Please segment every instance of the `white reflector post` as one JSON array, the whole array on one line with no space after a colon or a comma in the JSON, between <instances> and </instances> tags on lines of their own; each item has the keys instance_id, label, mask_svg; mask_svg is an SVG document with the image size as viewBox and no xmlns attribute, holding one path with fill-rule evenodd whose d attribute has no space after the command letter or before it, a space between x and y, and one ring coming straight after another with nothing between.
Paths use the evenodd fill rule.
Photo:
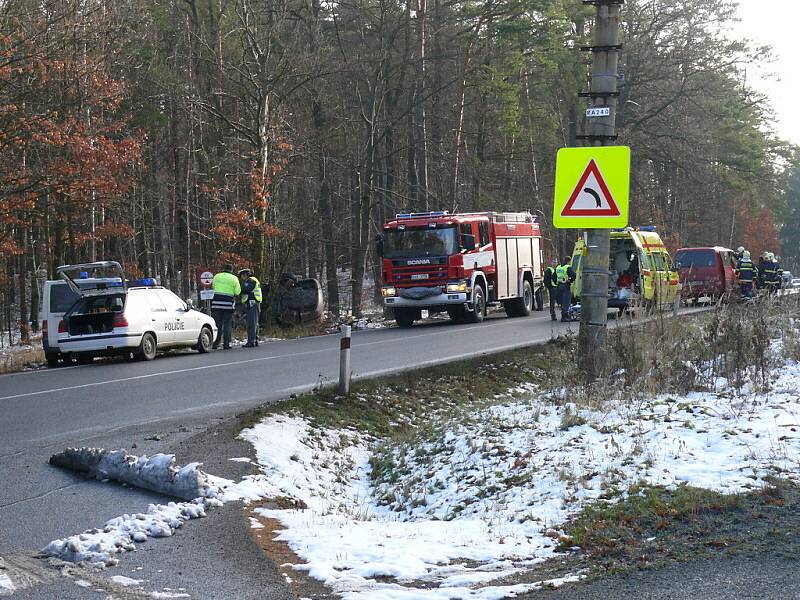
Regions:
<instances>
[{"instance_id":1,"label":"white reflector post","mask_svg":"<svg viewBox=\"0 0 800 600\"><path fill-rule=\"evenodd\" d=\"M351 371L350 366L351 330L351 325L342 325L342 336L340 342L340 363L339 386L338 391L340 395L349 395Z\"/></svg>"}]
</instances>

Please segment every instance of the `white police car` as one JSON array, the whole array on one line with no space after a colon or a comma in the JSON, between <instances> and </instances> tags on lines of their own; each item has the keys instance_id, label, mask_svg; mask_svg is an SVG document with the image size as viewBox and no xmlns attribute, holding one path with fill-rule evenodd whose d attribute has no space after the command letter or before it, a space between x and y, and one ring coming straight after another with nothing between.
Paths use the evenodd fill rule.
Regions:
<instances>
[{"instance_id":1,"label":"white police car","mask_svg":"<svg viewBox=\"0 0 800 600\"><path fill-rule=\"evenodd\" d=\"M169 348L192 347L203 353L208 352L217 333L217 327L213 318L195 309L166 288L156 285L153 280L126 282L121 265L113 261L61 266L56 271L79 298L59 322L57 336L60 353L74 357L80 362L91 362L96 355L132 355L143 360L152 360L158 351ZM104 277L88 277L98 271L104 271ZM79 285L83 281L96 281L94 285Z\"/></svg>"}]
</instances>

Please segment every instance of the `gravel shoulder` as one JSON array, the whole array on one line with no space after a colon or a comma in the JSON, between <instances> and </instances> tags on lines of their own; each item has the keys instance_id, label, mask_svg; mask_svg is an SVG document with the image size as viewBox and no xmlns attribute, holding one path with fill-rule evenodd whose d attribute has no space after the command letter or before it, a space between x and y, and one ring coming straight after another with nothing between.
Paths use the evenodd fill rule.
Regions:
<instances>
[{"instance_id":1,"label":"gravel shoulder","mask_svg":"<svg viewBox=\"0 0 800 600\"><path fill-rule=\"evenodd\" d=\"M800 598L800 585L797 575L800 570L800 561L780 555L765 554L755 558L718 558L707 560L695 560L655 570L639 571L627 575L607 577L588 583L568 585L556 590L546 590L519 597L543 600L660 600L746 600L783 600Z\"/></svg>"}]
</instances>

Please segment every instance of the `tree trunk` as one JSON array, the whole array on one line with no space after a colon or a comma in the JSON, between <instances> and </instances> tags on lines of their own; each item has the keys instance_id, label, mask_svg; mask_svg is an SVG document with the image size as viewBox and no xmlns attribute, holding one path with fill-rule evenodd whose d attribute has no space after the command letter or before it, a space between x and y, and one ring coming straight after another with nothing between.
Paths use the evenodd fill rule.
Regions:
<instances>
[{"instance_id":1,"label":"tree trunk","mask_svg":"<svg viewBox=\"0 0 800 600\"><path fill-rule=\"evenodd\" d=\"M427 139L427 130L425 104L425 82L426 38L427 34L426 21L427 0L417 0L416 11L417 53L415 69L414 118L414 139L415 155L416 189L413 194L416 200L417 205L425 210L429 210L428 190Z\"/></svg>"}]
</instances>

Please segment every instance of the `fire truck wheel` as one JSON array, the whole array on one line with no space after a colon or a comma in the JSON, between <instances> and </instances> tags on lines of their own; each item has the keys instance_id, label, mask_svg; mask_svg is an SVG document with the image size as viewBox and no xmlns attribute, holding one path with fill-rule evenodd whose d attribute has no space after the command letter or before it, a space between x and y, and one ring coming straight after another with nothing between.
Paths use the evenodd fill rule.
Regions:
<instances>
[{"instance_id":1,"label":"fire truck wheel","mask_svg":"<svg viewBox=\"0 0 800 600\"><path fill-rule=\"evenodd\" d=\"M401 328L409 328L413 325L415 318L414 312L409 310L394 309L394 314L397 325Z\"/></svg>"},{"instance_id":2,"label":"fire truck wheel","mask_svg":"<svg viewBox=\"0 0 800 600\"><path fill-rule=\"evenodd\" d=\"M507 316L512 317L522 317L530 315L532 311L534 303L534 296L531 284L527 280L523 282L523 293L521 297L506 301L504 305Z\"/></svg>"},{"instance_id":3,"label":"fire truck wheel","mask_svg":"<svg viewBox=\"0 0 800 600\"><path fill-rule=\"evenodd\" d=\"M482 287L476 284L473 290L473 296L472 300L473 306L473 311L469 315L469 320L474 323L478 323L482 322L485 316L485 312L486 308L484 292Z\"/></svg>"}]
</instances>

